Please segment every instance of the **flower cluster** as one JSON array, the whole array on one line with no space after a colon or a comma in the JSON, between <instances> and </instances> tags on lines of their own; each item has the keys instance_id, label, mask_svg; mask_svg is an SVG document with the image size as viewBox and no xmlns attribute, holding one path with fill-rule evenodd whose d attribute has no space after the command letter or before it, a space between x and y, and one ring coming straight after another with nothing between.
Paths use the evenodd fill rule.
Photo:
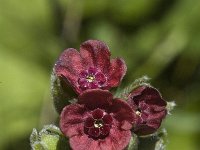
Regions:
<instances>
[{"instance_id":1,"label":"flower cluster","mask_svg":"<svg viewBox=\"0 0 200 150\"><path fill-rule=\"evenodd\" d=\"M148 85L142 85L132 90L129 94L127 99L116 98L109 90L114 87L118 87L126 72L127 68L124 60L120 58L110 59L110 51L106 44L97 40L89 40L81 44L79 53L76 49L70 48L64 51L60 56L54 67L54 70L57 77L65 79L67 84L74 90L77 95L77 102L71 104L64 107L60 115L60 128L64 135L69 138L70 147L74 150L122 150L126 148L130 141L132 133L136 134L139 136L151 134L157 131L161 124L167 113L166 107L167 103L163 99L158 90Z\"/></svg>"}]
</instances>

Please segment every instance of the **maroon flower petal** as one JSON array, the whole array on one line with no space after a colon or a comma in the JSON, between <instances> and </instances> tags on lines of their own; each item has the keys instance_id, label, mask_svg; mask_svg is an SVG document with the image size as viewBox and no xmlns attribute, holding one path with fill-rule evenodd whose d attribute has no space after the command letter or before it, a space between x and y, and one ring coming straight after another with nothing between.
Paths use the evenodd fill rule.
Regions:
<instances>
[{"instance_id":1,"label":"maroon flower petal","mask_svg":"<svg viewBox=\"0 0 200 150\"><path fill-rule=\"evenodd\" d=\"M150 127L144 124L143 124L139 126L134 128L134 133L140 136L145 135L151 134L155 132L157 129Z\"/></svg>"},{"instance_id":2,"label":"maroon flower petal","mask_svg":"<svg viewBox=\"0 0 200 150\"><path fill-rule=\"evenodd\" d=\"M69 74L68 73L72 74L73 75L79 75L82 70L83 70L82 59L80 56L79 52L76 49L70 48L62 52L59 58L59 59L55 65L55 70L58 76L64 75L64 76ZM67 77L69 76L65 76ZM76 78L78 78L77 76Z\"/></svg>"},{"instance_id":3,"label":"maroon flower petal","mask_svg":"<svg viewBox=\"0 0 200 150\"><path fill-rule=\"evenodd\" d=\"M92 113L93 118L96 119L101 119L103 117L103 113L105 113L100 109L95 109Z\"/></svg>"},{"instance_id":4,"label":"maroon flower petal","mask_svg":"<svg viewBox=\"0 0 200 150\"><path fill-rule=\"evenodd\" d=\"M157 119L156 120L152 120L148 121L148 124L146 124L150 127L154 128L156 130L160 127L161 123L161 120Z\"/></svg>"},{"instance_id":5,"label":"maroon flower petal","mask_svg":"<svg viewBox=\"0 0 200 150\"><path fill-rule=\"evenodd\" d=\"M104 125L104 126L100 128L100 131L102 135L105 135L109 134L110 130L111 127L107 125Z\"/></svg>"},{"instance_id":6,"label":"maroon flower petal","mask_svg":"<svg viewBox=\"0 0 200 150\"><path fill-rule=\"evenodd\" d=\"M79 78L78 82L79 84L80 85L84 87L83 85L84 85L88 84L87 80L84 78Z\"/></svg>"},{"instance_id":7,"label":"maroon flower petal","mask_svg":"<svg viewBox=\"0 0 200 150\"><path fill-rule=\"evenodd\" d=\"M143 91L144 99L145 99L147 104L152 105L159 107L166 107L166 103L167 105L166 101L163 100L161 95L159 91L156 89L152 87L146 87Z\"/></svg>"},{"instance_id":8,"label":"maroon flower petal","mask_svg":"<svg viewBox=\"0 0 200 150\"><path fill-rule=\"evenodd\" d=\"M95 68L90 67L88 70L88 74L92 75L96 75L95 74L97 71L97 69Z\"/></svg>"},{"instance_id":9,"label":"maroon flower petal","mask_svg":"<svg viewBox=\"0 0 200 150\"><path fill-rule=\"evenodd\" d=\"M79 77L85 79L87 77L88 73L86 70L84 70L80 73Z\"/></svg>"},{"instance_id":10,"label":"maroon flower petal","mask_svg":"<svg viewBox=\"0 0 200 150\"><path fill-rule=\"evenodd\" d=\"M76 83L78 79L79 75L83 69L83 67L82 58L81 58L79 53L76 49L70 48L66 50L60 55L59 59L56 63L54 68L55 70L56 75L59 77L63 77L63 76L68 80L69 84L73 87L76 92L80 92L78 88L77 87L77 83Z\"/></svg>"},{"instance_id":11,"label":"maroon flower petal","mask_svg":"<svg viewBox=\"0 0 200 150\"><path fill-rule=\"evenodd\" d=\"M78 99L78 103L80 104L84 104L86 108L93 110L93 109L97 108L104 109L110 106L112 102L113 95L109 91L97 89L90 89L92 90L87 90L83 92L83 93L79 95Z\"/></svg>"},{"instance_id":12,"label":"maroon flower petal","mask_svg":"<svg viewBox=\"0 0 200 150\"><path fill-rule=\"evenodd\" d=\"M119 130L117 126L114 126L110 131L109 136L104 139L98 140L94 140L93 138L89 138L86 134L84 135L80 135L74 136L70 138L70 145L73 150L123 150L128 144L130 140L131 136L131 132L130 130L126 131L122 130Z\"/></svg>"},{"instance_id":13,"label":"maroon flower petal","mask_svg":"<svg viewBox=\"0 0 200 150\"><path fill-rule=\"evenodd\" d=\"M129 97L133 99L135 101L133 102L140 101L144 101L149 105L161 106L163 109L163 105L165 107L167 103L163 100L161 95L159 91L156 89L152 87L148 86L142 86L138 88L131 93L130 93Z\"/></svg>"},{"instance_id":14,"label":"maroon flower petal","mask_svg":"<svg viewBox=\"0 0 200 150\"><path fill-rule=\"evenodd\" d=\"M99 146L98 145L98 141L92 140L94 139L87 137L89 136L85 134L83 135L79 135L71 137L69 141L70 143L71 148L74 150L101 150Z\"/></svg>"},{"instance_id":15,"label":"maroon flower petal","mask_svg":"<svg viewBox=\"0 0 200 150\"><path fill-rule=\"evenodd\" d=\"M106 78L104 74L99 72L95 75L95 79L101 84L104 84L106 82Z\"/></svg>"},{"instance_id":16,"label":"maroon flower petal","mask_svg":"<svg viewBox=\"0 0 200 150\"><path fill-rule=\"evenodd\" d=\"M147 120L160 120L164 119L167 113L167 111L166 110L162 110L164 111L156 112L149 114Z\"/></svg>"},{"instance_id":17,"label":"maroon flower petal","mask_svg":"<svg viewBox=\"0 0 200 150\"><path fill-rule=\"evenodd\" d=\"M141 117L138 118L141 118L141 123L147 122L147 120L149 117L150 113L147 113L143 112L142 114L141 112Z\"/></svg>"},{"instance_id":18,"label":"maroon flower petal","mask_svg":"<svg viewBox=\"0 0 200 150\"><path fill-rule=\"evenodd\" d=\"M106 149L104 150L107 150L110 146L112 150L121 150L125 149L125 147L129 144L131 137L131 131L129 130L119 130L117 126L113 126L110 130L109 136L108 136L106 140L105 138L105 144L104 142L101 146L102 150Z\"/></svg>"},{"instance_id":19,"label":"maroon flower petal","mask_svg":"<svg viewBox=\"0 0 200 150\"><path fill-rule=\"evenodd\" d=\"M92 117L88 117L85 121L85 122L84 126L88 128L90 128L94 126L94 119Z\"/></svg>"},{"instance_id":20,"label":"maroon flower petal","mask_svg":"<svg viewBox=\"0 0 200 150\"><path fill-rule=\"evenodd\" d=\"M86 90L89 85L89 83L87 82L82 82L81 87L80 85L81 90Z\"/></svg>"},{"instance_id":21,"label":"maroon flower petal","mask_svg":"<svg viewBox=\"0 0 200 150\"><path fill-rule=\"evenodd\" d=\"M107 114L108 115L104 115L103 119L102 119L104 123L105 124L110 125L111 124L113 120L112 116Z\"/></svg>"},{"instance_id":22,"label":"maroon flower petal","mask_svg":"<svg viewBox=\"0 0 200 150\"><path fill-rule=\"evenodd\" d=\"M133 124L125 120L121 122L121 129L126 130L130 130L133 126Z\"/></svg>"},{"instance_id":23,"label":"maroon flower petal","mask_svg":"<svg viewBox=\"0 0 200 150\"><path fill-rule=\"evenodd\" d=\"M89 135L93 137L99 137L100 133L100 129L98 128L96 128L92 127L94 128L90 128L88 132Z\"/></svg>"},{"instance_id":24,"label":"maroon flower petal","mask_svg":"<svg viewBox=\"0 0 200 150\"><path fill-rule=\"evenodd\" d=\"M119 85L121 80L122 80L126 72L127 68L125 63L123 59L117 58L116 59L112 59L111 62L111 64L109 68L109 72L108 76L109 75L107 83L108 87L115 87Z\"/></svg>"},{"instance_id":25,"label":"maroon flower petal","mask_svg":"<svg viewBox=\"0 0 200 150\"><path fill-rule=\"evenodd\" d=\"M98 83L95 81L93 82L88 83L88 88L90 89L94 89L98 88Z\"/></svg>"},{"instance_id":26,"label":"maroon flower petal","mask_svg":"<svg viewBox=\"0 0 200 150\"><path fill-rule=\"evenodd\" d=\"M83 105L77 104L73 104L66 106L63 110L60 116L60 126L61 130L66 136L71 137L75 135L84 134L83 130L84 124L84 119L87 115L86 109L85 109Z\"/></svg>"},{"instance_id":27,"label":"maroon flower petal","mask_svg":"<svg viewBox=\"0 0 200 150\"><path fill-rule=\"evenodd\" d=\"M106 72L108 71L108 66L110 66L110 53L109 49L106 44L100 41L96 40L89 40L80 45L80 52L81 56L83 59L85 65L90 67L94 67L94 66L100 69L101 71Z\"/></svg>"},{"instance_id":28,"label":"maroon flower petal","mask_svg":"<svg viewBox=\"0 0 200 150\"><path fill-rule=\"evenodd\" d=\"M129 122L129 125L127 126L127 130L131 128L128 127L130 127L130 123L131 124L134 122L135 122L136 117L134 112L132 108L130 107L128 103L124 101L119 99L115 99L113 102L113 103L112 107L109 108L109 112L112 112L113 113L113 117L120 122L126 121Z\"/></svg>"}]
</instances>

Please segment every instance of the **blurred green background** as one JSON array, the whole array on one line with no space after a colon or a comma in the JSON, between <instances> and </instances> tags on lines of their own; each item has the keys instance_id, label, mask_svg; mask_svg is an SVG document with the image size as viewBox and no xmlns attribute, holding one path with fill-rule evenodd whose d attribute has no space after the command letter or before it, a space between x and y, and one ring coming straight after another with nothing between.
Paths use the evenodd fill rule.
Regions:
<instances>
[{"instance_id":1,"label":"blurred green background","mask_svg":"<svg viewBox=\"0 0 200 150\"><path fill-rule=\"evenodd\" d=\"M52 67L61 52L68 47L74 47L78 49L80 44L84 41L90 39L97 39L102 40L109 45L113 57L118 56L123 57L127 63L128 71L124 81L127 84L144 75L148 75L152 79L151 83L160 90L164 98L169 101L174 100L177 104L176 108L166 120L164 124L168 131L168 150L198 150L200 146L199 140L200 138L200 43L200 0L96 0L36 0L32 1L22 0L0 0L0 110L0 149L5 150L21 150L30 149L29 144L29 136L33 128L41 129L44 124L52 123L56 115L50 97L50 75Z\"/></svg>"}]
</instances>

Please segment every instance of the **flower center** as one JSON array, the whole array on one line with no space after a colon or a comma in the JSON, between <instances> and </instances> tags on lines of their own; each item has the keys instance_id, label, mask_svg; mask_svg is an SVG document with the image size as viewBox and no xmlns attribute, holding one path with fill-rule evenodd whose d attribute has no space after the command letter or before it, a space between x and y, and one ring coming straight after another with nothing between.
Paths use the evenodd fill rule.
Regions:
<instances>
[{"instance_id":1,"label":"flower center","mask_svg":"<svg viewBox=\"0 0 200 150\"><path fill-rule=\"evenodd\" d=\"M95 79L95 77L91 75L88 75L86 78L87 81L89 82L93 82Z\"/></svg>"},{"instance_id":2,"label":"flower center","mask_svg":"<svg viewBox=\"0 0 200 150\"><path fill-rule=\"evenodd\" d=\"M140 118L142 114L140 109L138 108L136 111L136 115L140 116Z\"/></svg>"},{"instance_id":3,"label":"flower center","mask_svg":"<svg viewBox=\"0 0 200 150\"><path fill-rule=\"evenodd\" d=\"M82 90L91 89L101 88L106 86L106 83L107 79L105 75L100 71L95 68L90 67L90 68L81 72L79 76L78 83L80 87Z\"/></svg>"},{"instance_id":4,"label":"flower center","mask_svg":"<svg viewBox=\"0 0 200 150\"><path fill-rule=\"evenodd\" d=\"M99 119L94 122L94 127L97 128L101 128L103 125L103 120Z\"/></svg>"},{"instance_id":5,"label":"flower center","mask_svg":"<svg viewBox=\"0 0 200 150\"><path fill-rule=\"evenodd\" d=\"M141 112L140 111L136 111L136 115L141 116Z\"/></svg>"},{"instance_id":6,"label":"flower center","mask_svg":"<svg viewBox=\"0 0 200 150\"><path fill-rule=\"evenodd\" d=\"M106 137L109 133L112 126L112 123L113 119L111 115L107 113L100 109L95 109L95 110L91 112L91 116L87 117L84 124L85 132L85 133L94 138L102 138Z\"/></svg>"}]
</instances>

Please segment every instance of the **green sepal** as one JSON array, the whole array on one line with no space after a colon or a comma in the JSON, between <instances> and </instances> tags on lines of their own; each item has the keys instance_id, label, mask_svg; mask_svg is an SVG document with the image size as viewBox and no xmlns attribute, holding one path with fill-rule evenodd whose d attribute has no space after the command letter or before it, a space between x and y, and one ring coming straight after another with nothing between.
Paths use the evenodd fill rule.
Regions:
<instances>
[{"instance_id":1,"label":"green sepal","mask_svg":"<svg viewBox=\"0 0 200 150\"><path fill-rule=\"evenodd\" d=\"M59 128L54 125L47 125L38 133L36 129L33 129L33 131L30 137L30 142L32 149L33 150L70 150L70 148L68 140L62 133Z\"/></svg>"},{"instance_id":2,"label":"green sepal","mask_svg":"<svg viewBox=\"0 0 200 150\"><path fill-rule=\"evenodd\" d=\"M173 101L169 102L167 102L167 106L166 107L168 114L171 114L171 112L174 108L176 105L177 104Z\"/></svg>"},{"instance_id":3,"label":"green sepal","mask_svg":"<svg viewBox=\"0 0 200 150\"><path fill-rule=\"evenodd\" d=\"M74 97L77 97L76 93L73 90L68 83L68 82L66 78L61 78L57 77L54 70L53 71L51 75L51 94L54 104L54 106L57 112L60 114L63 108L67 105L71 104L71 101L74 101Z\"/></svg>"},{"instance_id":4,"label":"green sepal","mask_svg":"<svg viewBox=\"0 0 200 150\"><path fill-rule=\"evenodd\" d=\"M137 143L139 143L138 146L138 150L165 150L166 146L166 139L167 133L165 129L161 129L163 130L158 131L155 133L150 135L144 136L142 136L138 137L139 142Z\"/></svg>"},{"instance_id":5,"label":"green sepal","mask_svg":"<svg viewBox=\"0 0 200 150\"><path fill-rule=\"evenodd\" d=\"M138 139L137 135L133 133L130 141L128 146L126 150L137 150L138 148Z\"/></svg>"},{"instance_id":6,"label":"green sepal","mask_svg":"<svg viewBox=\"0 0 200 150\"><path fill-rule=\"evenodd\" d=\"M166 148L165 142L164 142L163 138L161 138L156 142L155 146L155 150L165 150Z\"/></svg>"},{"instance_id":7,"label":"green sepal","mask_svg":"<svg viewBox=\"0 0 200 150\"><path fill-rule=\"evenodd\" d=\"M33 150L48 150L48 147L44 144L46 143L40 142L36 142L31 145L32 149Z\"/></svg>"},{"instance_id":8,"label":"green sepal","mask_svg":"<svg viewBox=\"0 0 200 150\"><path fill-rule=\"evenodd\" d=\"M34 127L30 136L30 143L33 144L37 141L39 140L39 136L37 131Z\"/></svg>"}]
</instances>

